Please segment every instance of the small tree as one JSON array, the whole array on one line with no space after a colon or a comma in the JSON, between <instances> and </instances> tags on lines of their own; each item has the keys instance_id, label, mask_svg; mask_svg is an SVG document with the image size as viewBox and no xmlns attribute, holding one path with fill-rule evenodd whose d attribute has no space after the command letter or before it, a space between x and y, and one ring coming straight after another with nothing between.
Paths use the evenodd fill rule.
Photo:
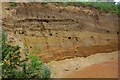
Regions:
<instances>
[{"instance_id":1,"label":"small tree","mask_svg":"<svg viewBox=\"0 0 120 80\"><path fill-rule=\"evenodd\" d=\"M18 46L13 46L7 43L6 42L6 36L3 32L2 37L3 38L2 45L2 78L24 78L29 79L40 78L44 79L48 78L46 79L50 78L50 69L44 64L42 62L39 57L31 55L27 56L29 55L25 55L26 57L26 58L21 60L20 51L20 47ZM27 61L30 60L30 62Z\"/></svg>"}]
</instances>

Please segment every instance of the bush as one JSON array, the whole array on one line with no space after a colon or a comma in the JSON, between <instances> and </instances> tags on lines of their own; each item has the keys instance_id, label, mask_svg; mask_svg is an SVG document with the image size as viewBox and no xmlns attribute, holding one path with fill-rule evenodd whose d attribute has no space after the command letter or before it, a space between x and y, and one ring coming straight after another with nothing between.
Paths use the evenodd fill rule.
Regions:
<instances>
[{"instance_id":1,"label":"bush","mask_svg":"<svg viewBox=\"0 0 120 80\"><path fill-rule=\"evenodd\" d=\"M17 5L17 3L13 2L9 2L9 6L12 7L16 7Z\"/></svg>"},{"instance_id":2,"label":"bush","mask_svg":"<svg viewBox=\"0 0 120 80\"><path fill-rule=\"evenodd\" d=\"M20 52L20 47L18 46L13 46L7 43L6 42L5 36L3 33L2 50L2 78L24 78L28 79L41 78L45 79L48 78L46 79L50 78L50 69L44 64L42 62L39 57L31 55L29 55L23 54L25 55L25 59L21 59Z\"/></svg>"}]
</instances>

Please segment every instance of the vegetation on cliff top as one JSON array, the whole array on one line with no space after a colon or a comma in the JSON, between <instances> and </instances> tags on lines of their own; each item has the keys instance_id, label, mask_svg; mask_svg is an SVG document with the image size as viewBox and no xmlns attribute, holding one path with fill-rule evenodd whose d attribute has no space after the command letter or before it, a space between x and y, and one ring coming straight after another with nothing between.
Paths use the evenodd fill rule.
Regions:
<instances>
[{"instance_id":1,"label":"vegetation on cliff top","mask_svg":"<svg viewBox=\"0 0 120 80\"><path fill-rule=\"evenodd\" d=\"M57 4L61 4L63 6L69 6L67 5L72 6L78 6L76 7L83 6L88 6L92 8L94 8L100 10L104 12L109 12L113 13L120 14L120 4L116 5L115 4L114 2L64 2L60 3Z\"/></svg>"},{"instance_id":2,"label":"vegetation on cliff top","mask_svg":"<svg viewBox=\"0 0 120 80\"><path fill-rule=\"evenodd\" d=\"M99 9L106 12L110 12L120 14L120 5L119 4L117 5L116 6L114 2L85 2L87 3L82 3L80 4L89 6Z\"/></svg>"},{"instance_id":3,"label":"vegetation on cliff top","mask_svg":"<svg viewBox=\"0 0 120 80\"><path fill-rule=\"evenodd\" d=\"M118 14L120 14L120 4L115 5L115 2L57 2L57 4L62 4L62 6L66 6L71 5L80 7L78 6L89 6L100 10L106 12L110 12ZM11 7L15 7L18 5L14 2L10 2L9 5ZM41 4L45 5L50 2L43 2ZM54 3L55 3L55 2L54 1ZM32 4L32 3L31 2L31 4Z\"/></svg>"}]
</instances>

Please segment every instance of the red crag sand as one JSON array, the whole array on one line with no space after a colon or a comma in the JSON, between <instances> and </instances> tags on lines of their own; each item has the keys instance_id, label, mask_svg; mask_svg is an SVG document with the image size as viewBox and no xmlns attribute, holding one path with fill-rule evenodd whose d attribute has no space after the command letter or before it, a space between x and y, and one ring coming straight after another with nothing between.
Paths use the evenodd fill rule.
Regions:
<instances>
[{"instance_id":1,"label":"red crag sand","mask_svg":"<svg viewBox=\"0 0 120 80\"><path fill-rule=\"evenodd\" d=\"M118 61L116 60L112 61L109 61L102 63L89 66L82 69L78 71L73 72L66 75L63 77L70 78L118 78Z\"/></svg>"}]
</instances>

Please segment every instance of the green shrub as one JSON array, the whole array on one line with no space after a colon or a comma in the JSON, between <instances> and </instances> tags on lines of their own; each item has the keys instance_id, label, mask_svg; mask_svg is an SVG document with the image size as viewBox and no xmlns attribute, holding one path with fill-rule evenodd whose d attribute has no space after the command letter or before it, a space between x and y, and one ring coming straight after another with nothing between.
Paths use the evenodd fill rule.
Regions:
<instances>
[{"instance_id":1,"label":"green shrub","mask_svg":"<svg viewBox=\"0 0 120 80\"><path fill-rule=\"evenodd\" d=\"M20 47L18 46L13 46L5 42L7 41L5 41L6 39L5 35L3 35L2 50L2 78L23 78L32 79L36 78L49 79L50 77L50 73L51 73L49 68L41 61L39 57L31 55L27 55L25 54L24 53L25 57L23 60L20 55L21 54L20 51Z\"/></svg>"},{"instance_id":2,"label":"green shrub","mask_svg":"<svg viewBox=\"0 0 120 80\"><path fill-rule=\"evenodd\" d=\"M12 7L16 7L17 5L17 3L13 2L9 2L9 6Z\"/></svg>"}]
</instances>

